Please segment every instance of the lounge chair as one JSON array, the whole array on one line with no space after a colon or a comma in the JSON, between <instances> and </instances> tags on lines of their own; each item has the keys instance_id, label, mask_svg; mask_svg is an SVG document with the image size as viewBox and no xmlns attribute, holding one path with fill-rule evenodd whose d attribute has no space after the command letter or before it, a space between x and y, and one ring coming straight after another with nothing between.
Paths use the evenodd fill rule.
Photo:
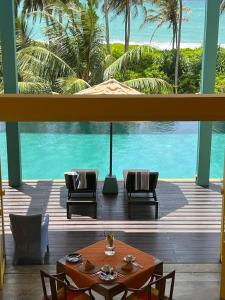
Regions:
<instances>
[{"instance_id":1,"label":"lounge chair","mask_svg":"<svg viewBox=\"0 0 225 300\"><path fill-rule=\"evenodd\" d=\"M136 205L154 205L155 207L155 219L158 219L158 202L156 192L156 188L158 180L159 173L157 172L151 172L148 170L141 169L143 170L124 170L123 174L124 176L124 180L125 188L127 193L128 201L128 216L130 219L131 215L131 207L133 204ZM137 176L142 176L142 174L144 174L148 176L148 181L146 185L147 186L145 186L141 184L137 185Z\"/></svg>"},{"instance_id":2,"label":"lounge chair","mask_svg":"<svg viewBox=\"0 0 225 300\"><path fill-rule=\"evenodd\" d=\"M74 169L70 172L68 172L64 173L65 178L66 186L68 190L67 211L67 218L71 220L71 216L70 207L72 206L81 205L94 206L94 216L96 219L97 215L97 206L96 195L98 175L98 171L97 170L87 169L89 170L81 169Z\"/></svg>"},{"instance_id":3,"label":"lounge chair","mask_svg":"<svg viewBox=\"0 0 225 300\"><path fill-rule=\"evenodd\" d=\"M41 214L35 215L21 215L9 214L12 234L14 239L15 247L13 262L15 264L43 264L46 253L49 252L48 239L48 232L49 216L47 213L43 218Z\"/></svg>"}]
</instances>

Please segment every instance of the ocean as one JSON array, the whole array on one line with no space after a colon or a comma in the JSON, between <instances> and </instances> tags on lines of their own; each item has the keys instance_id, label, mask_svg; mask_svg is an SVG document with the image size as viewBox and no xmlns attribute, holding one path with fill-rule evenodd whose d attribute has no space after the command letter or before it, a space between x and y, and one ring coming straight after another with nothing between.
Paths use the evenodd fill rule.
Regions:
<instances>
[{"instance_id":1,"label":"ocean","mask_svg":"<svg viewBox=\"0 0 225 300\"><path fill-rule=\"evenodd\" d=\"M191 12L183 16L189 20L183 22L182 35L182 47L188 47L193 48L201 46L203 41L204 28L205 12L205 0L184 0L183 2L185 7L189 8ZM141 25L143 22L143 15L140 9L137 18L132 17L131 26L131 44L149 44L153 32L156 27L156 23L148 24L142 28ZM115 16L111 11L110 18L110 39L111 43L124 43L124 29L123 16ZM168 28L168 24L164 24L160 29L158 29L153 39L151 44L154 46L162 49L169 48L171 45L172 34L171 29ZM221 46L225 46L225 13L220 16L219 43ZM32 25L33 31L33 38L39 40L45 39L42 33L40 24L33 25L33 23L30 23L30 28ZM98 12L99 18L102 25L104 28L104 18L101 7L99 7ZM148 4L149 9L152 5Z\"/></svg>"}]
</instances>

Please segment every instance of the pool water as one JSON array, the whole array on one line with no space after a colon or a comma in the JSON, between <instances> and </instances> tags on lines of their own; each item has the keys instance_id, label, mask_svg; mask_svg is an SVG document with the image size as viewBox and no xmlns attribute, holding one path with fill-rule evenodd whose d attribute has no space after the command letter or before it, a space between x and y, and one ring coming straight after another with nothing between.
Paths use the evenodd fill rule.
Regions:
<instances>
[{"instance_id":1,"label":"pool water","mask_svg":"<svg viewBox=\"0 0 225 300\"><path fill-rule=\"evenodd\" d=\"M100 179L103 179L109 172L109 123L77 123L20 123L21 133L21 150L23 177L25 179L63 179L65 171L69 171L73 168L93 168L99 170ZM128 123L114 123L113 148L113 173L121 180L123 169L131 168L147 168L153 171L159 171L161 178L194 178L196 171L197 147L197 138L198 126L197 122L132 122ZM223 164L225 140L225 125L221 122L215 122L213 128L211 169L210 176L213 178L221 178L223 175ZM5 134L5 127L3 123L0 123L0 147L2 162L2 168L3 178L7 179L7 160Z\"/></svg>"}]
</instances>

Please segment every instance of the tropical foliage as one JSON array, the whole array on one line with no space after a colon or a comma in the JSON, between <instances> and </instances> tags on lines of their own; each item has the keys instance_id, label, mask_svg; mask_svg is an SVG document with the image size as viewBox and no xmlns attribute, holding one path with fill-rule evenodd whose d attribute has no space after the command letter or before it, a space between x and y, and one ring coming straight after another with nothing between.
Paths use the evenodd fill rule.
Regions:
<instances>
[{"instance_id":1,"label":"tropical foliage","mask_svg":"<svg viewBox=\"0 0 225 300\"><path fill-rule=\"evenodd\" d=\"M125 70L130 60L126 58L131 56L130 64L139 62L137 52L143 53L142 47L128 51L124 56L117 58L111 55L107 55L103 43L103 28L99 25L98 18L96 13L97 1L88 1L85 5L78 1L52 1L48 4L38 1L36 4L32 3L37 10L23 7L24 12L29 11L29 14L23 14L17 18L17 54L19 77L19 88L21 93L47 93L54 92L68 94L72 94L108 79L116 76L116 71L110 73L117 64L121 69ZM120 81L143 92L160 93L171 92L171 86L163 79L152 77L127 78L127 76L123 76ZM35 21L40 20L47 22L44 31L47 40L43 42L32 40L26 22L28 18L33 18ZM63 22L60 21L60 15L63 15Z\"/></svg>"},{"instance_id":2,"label":"tropical foliage","mask_svg":"<svg viewBox=\"0 0 225 300\"><path fill-rule=\"evenodd\" d=\"M87 0L86 2L77 0L56 0L52 1L40 0L16 0L16 3L22 5L22 12L16 20L18 69L19 89L20 93L57 93L72 94L108 79L114 78L123 83L144 93L170 93L174 91L181 93L199 93L201 61L201 49L180 49L180 42L181 24L185 19L182 14L190 11L183 7L182 0L125 0L121 1L111 0ZM140 7L145 16L144 21L146 25L150 22L156 23L156 29L166 22L172 30L173 34L172 46L176 49L160 51L149 46L129 46L131 14L136 15ZM123 44L110 44L109 29L109 11L124 15L125 31L125 50ZM225 92L225 87L225 50L221 48L218 52L218 60L216 86L216 92ZM32 39L32 33L27 24L28 20L35 22L41 22L45 37L44 41L36 41ZM105 19L105 29L100 24L96 10L101 6ZM2 66L0 60L0 92L3 92ZM224 10L225 5L223 0L220 11ZM145 3L152 3L151 9ZM106 38L106 45L104 45L104 34Z\"/></svg>"},{"instance_id":3,"label":"tropical foliage","mask_svg":"<svg viewBox=\"0 0 225 300\"><path fill-rule=\"evenodd\" d=\"M102 39L102 30L98 23L98 18L95 9L92 4L82 5L73 1L69 5L59 2L46 6L44 10L40 12L35 12L30 16L39 17L43 17L48 19L48 25L45 29L45 33L48 38L48 42L34 42L28 46L18 51L18 65L20 70L24 71L29 67L36 75L49 83L54 91L66 93L74 93L85 87L89 87L90 84L95 84L101 82L103 77L104 57L104 53ZM61 11L65 15L63 23L59 21L58 16Z\"/></svg>"}]
</instances>

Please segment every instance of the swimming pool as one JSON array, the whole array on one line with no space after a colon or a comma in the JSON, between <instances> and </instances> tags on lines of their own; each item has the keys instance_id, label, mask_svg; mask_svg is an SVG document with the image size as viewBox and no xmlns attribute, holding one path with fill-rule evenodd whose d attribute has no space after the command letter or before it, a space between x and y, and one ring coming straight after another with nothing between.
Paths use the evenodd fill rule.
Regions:
<instances>
[{"instance_id":1,"label":"swimming pool","mask_svg":"<svg viewBox=\"0 0 225 300\"><path fill-rule=\"evenodd\" d=\"M94 168L99 170L100 179L103 179L109 172L109 123L77 123L20 123L21 131L21 150L23 177L25 179L60 179L64 177L64 172L76 168ZM114 123L113 150L113 172L120 180L122 177L122 170L128 168L148 168L153 171L160 171L160 178L194 178L196 171L197 147L197 135L198 127L197 122L132 122L128 123ZM221 178L223 175L223 162L225 142L225 125L221 122L215 122L213 128L211 169L210 176L214 178ZM0 147L2 162L2 168L3 178L7 179L7 160L4 123L0 123Z\"/></svg>"}]
</instances>

